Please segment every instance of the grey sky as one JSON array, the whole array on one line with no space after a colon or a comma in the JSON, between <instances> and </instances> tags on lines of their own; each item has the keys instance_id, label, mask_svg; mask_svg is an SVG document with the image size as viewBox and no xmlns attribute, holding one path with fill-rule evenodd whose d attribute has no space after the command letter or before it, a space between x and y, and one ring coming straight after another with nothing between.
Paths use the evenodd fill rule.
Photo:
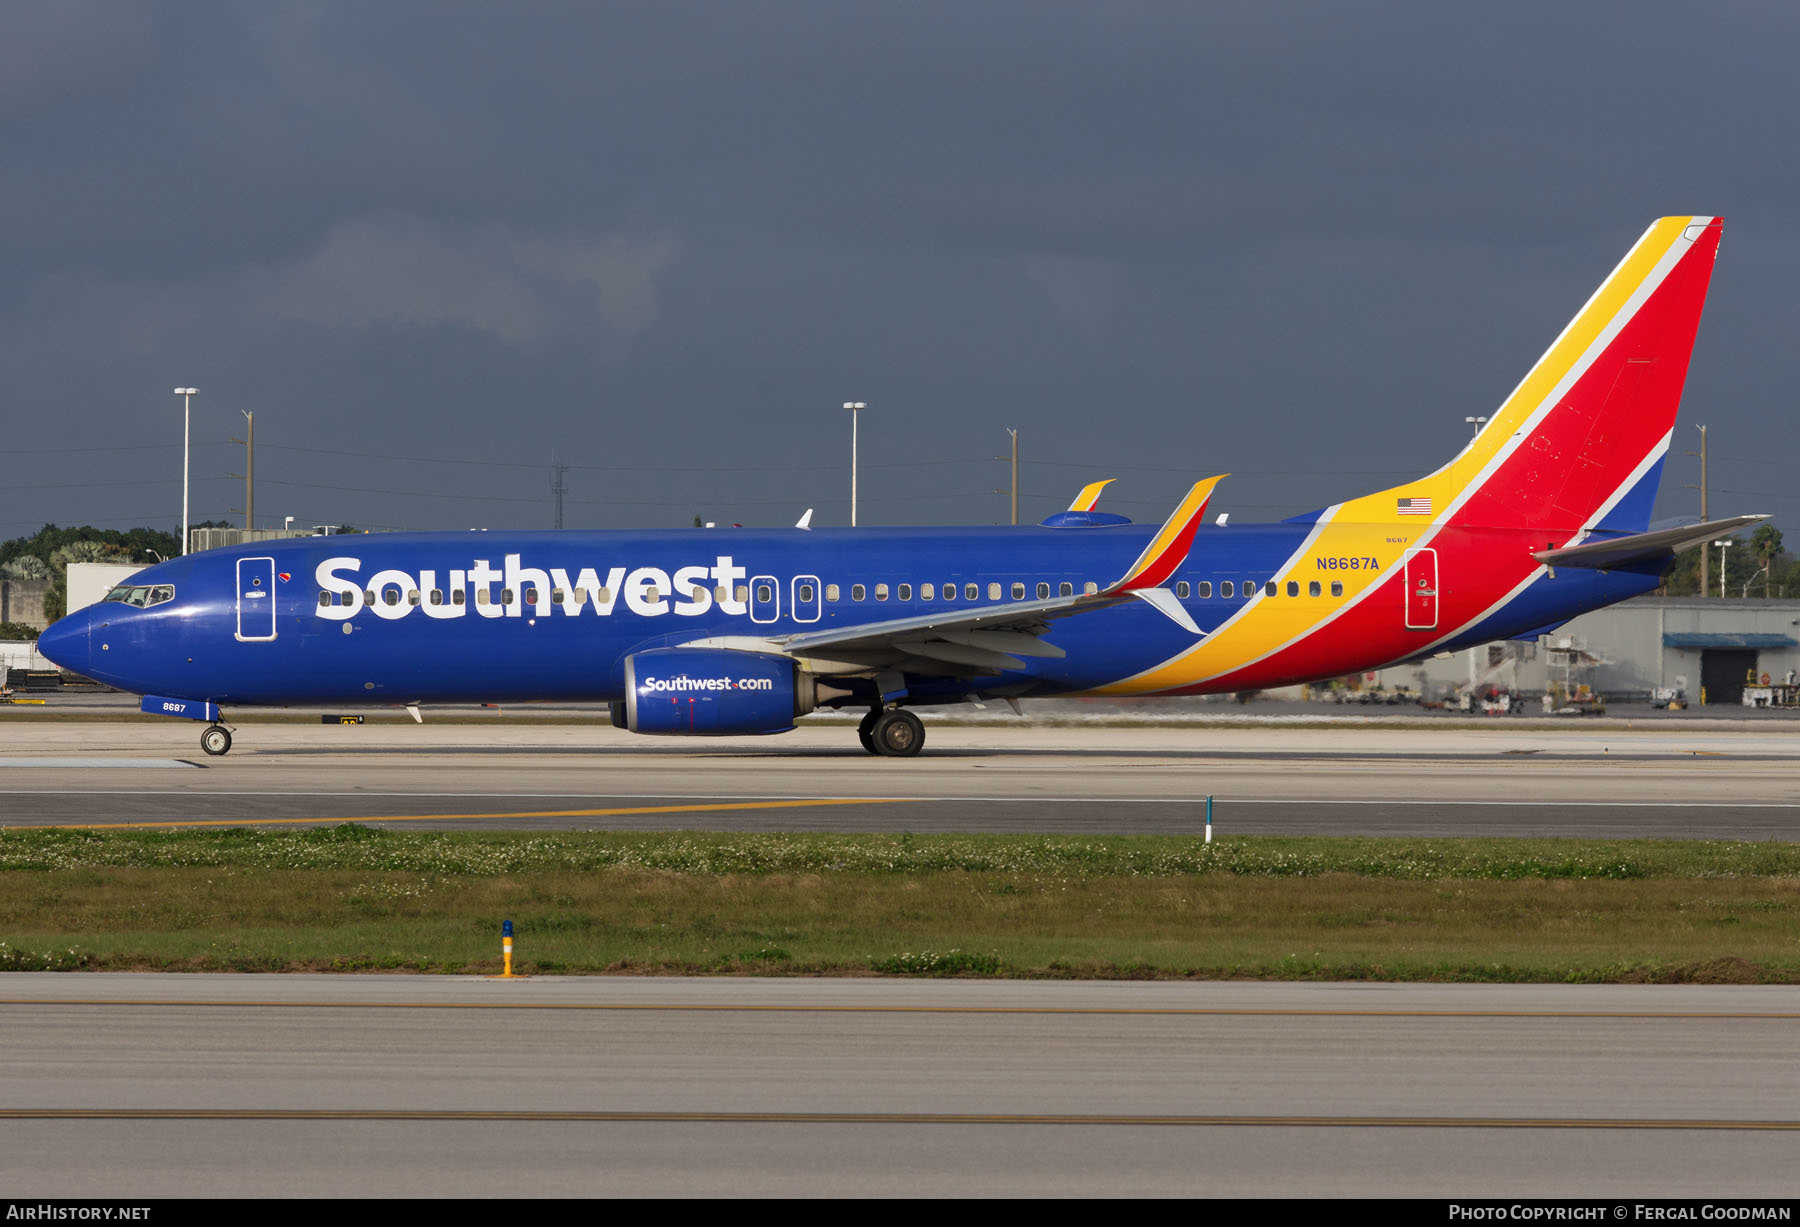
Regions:
<instances>
[{"instance_id":1,"label":"grey sky","mask_svg":"<svg viewBox=\"0 0 1800 1227\"><path fill-rule=\"evenodd\" d=\"M89 3L12 0L0 45L0 378L7 466L0 483L0 538L54 522L175 527L180 505L180 402L168 389L196 385L194 518L239 518L243 409L257 413L257 518L426 528L549 527L551 453L567 464L569 527L743 523L848 522L849 399L863 400L863 522L991 522L1004 517L1006 426L1023 431L1022 518L1040 519L1091 478L1119 477L1103 507L1157 519L1195 477L1231 470L1214 503L1242 520L1292 514L1435 468L1512 386L1651 218L1684 211L1724 214L1726 234L1688 386L1684 421L1712 427L1714 513L1762 511L1800 532L1792 304L1800 271L1800 160L1792 155L1800 10L1784 5L1505 5L1098 3ZM1695 432L1683 425L1665 474L1660 516L1696 511Z\"/></svg>"}]
</instances>

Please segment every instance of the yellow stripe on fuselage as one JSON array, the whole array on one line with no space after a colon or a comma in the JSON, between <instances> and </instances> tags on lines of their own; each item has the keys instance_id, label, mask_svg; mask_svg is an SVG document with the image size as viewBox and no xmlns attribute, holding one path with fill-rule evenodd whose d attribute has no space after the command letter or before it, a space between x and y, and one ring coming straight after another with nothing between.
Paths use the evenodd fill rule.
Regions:
<instances>
[{"instance_id":1,"label":"yellow stripe on fuselage","mask_svg":"<svg viewBox=\"0 0 1800 1227\"><path fill-rule=\"evenodd\" d=\"M1152 693L1184 686L1237 669L1317 630L1329 619L1353 606L1367 591L1401 565L1405 551L1415 545L1418 525L1327 524L1322 521L1302 545L1269 576L1247 577L1244 582L1256 582L1259 591L1232 620L1186 652L1157 667L1094 692L1117 695ZM1270 598L1261 588L1269 580L1278 584L1278 595ZM1285 586L1289 581L1300 584L1299 596L1288 597ZM1344 584L1342 596L1330 595L1333 580ZM1308 584L1319 582L1322 595L1310 596ZM1196 543L1196 555L1204 549L1204 540Z\"/></svg>"}]
</instances>

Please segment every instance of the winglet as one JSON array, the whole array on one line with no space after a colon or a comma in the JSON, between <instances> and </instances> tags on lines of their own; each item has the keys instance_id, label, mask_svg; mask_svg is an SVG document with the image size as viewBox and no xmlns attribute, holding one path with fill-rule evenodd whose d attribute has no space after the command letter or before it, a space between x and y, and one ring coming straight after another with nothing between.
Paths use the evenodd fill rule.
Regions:
<instances>
[{"instance_id":1,"label":"winglet","mask_svg":"<svg viewBox=\"0 0 1800 1227\"><path fill-rule=\"evenodd\" d=\"M1103 488L1116 479L1106 479L1085 485L1070 506L1068 511L1091 511L1097 503Z\"/></svg>"},{"instance_id":2,"label":"winglet","mask_svg":"<svg viewBox=\"0 0 1800 1227\"><path fill-rule=\"evenodd\" d=\"M1228 474L1222 474L1196 483L1123 577L1107 588L1102 595L1112 595L1159 586L1170 577L1185 559L1215 486Z\"/></svg>"},{"instance_id":3,"label":"winglet","mask_svg":"<svg viewBox=\"0 0 1800 1227\"><path fill-rule=\"evenodd\" d=\"M810 530L810 523L813 513L813 508L808 508L795 525L797 529Z\"/></svg>"}]
</instances>

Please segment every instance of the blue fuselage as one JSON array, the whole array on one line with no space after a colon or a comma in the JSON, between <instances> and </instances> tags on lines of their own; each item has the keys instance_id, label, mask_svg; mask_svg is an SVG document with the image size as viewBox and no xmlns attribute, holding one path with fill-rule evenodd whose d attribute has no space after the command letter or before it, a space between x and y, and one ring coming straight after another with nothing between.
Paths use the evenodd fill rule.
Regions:
<instances>
[{"instance_id":1,"label":"blue fuselage","mask_svg":"<svg viewBox=\"0 0 1800 1227\"><path fill-rule=\"evenodd\" d=\"M44 633L43 652L65 667L132 692L232 704L370 704L542 700L619 700L625 689L624 661L632 654L704 640L747 652L788 636L1102 589L1126 568L1154 533L1141 524L1076 528L944 528L364 535L297 539L205 552L150 567L130 583L172 587L173 597L143 609L113 600L79 611ZM1129 601L1057 622L1046 638L1063 653L977 676L909 676L911 703L948 701L970 694L1059 695L1111 688L1191 648L1194 635L1145 603ZM1309 680L1534 630L1648 589L1657 581L1645 573L1566 572L1541 578L1501 611L1457 637L1420 630L1379 643L1347 641L1284 682ZM1331 592L1265 593L1264 585L1304 545L1310 525L1301 521L1201 529L1181 569L1165 584L1202 632L1243 614L1248 599L1329 601ZM1454 556L1446 548L1442 585L1457 585Z\"/></svg>"}]
</instances>

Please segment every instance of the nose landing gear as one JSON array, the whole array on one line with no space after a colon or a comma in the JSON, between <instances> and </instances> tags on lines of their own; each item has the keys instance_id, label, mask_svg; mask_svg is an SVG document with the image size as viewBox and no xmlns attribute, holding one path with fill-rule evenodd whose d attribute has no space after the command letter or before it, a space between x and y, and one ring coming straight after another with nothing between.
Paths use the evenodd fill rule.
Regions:
<instances>
[{"instance_id":1,"label":"nose landing gear","mask_svg":"<svg viewBox=\"0 0 1800 1227\"><path fill-rule=\"evenodd\" d=\"M232 739L230 731L223 726L215 723L203 731L200 740L203 751L210 756L222 756L228 753L231 747Z\"/></svg>"}]
</instances>

